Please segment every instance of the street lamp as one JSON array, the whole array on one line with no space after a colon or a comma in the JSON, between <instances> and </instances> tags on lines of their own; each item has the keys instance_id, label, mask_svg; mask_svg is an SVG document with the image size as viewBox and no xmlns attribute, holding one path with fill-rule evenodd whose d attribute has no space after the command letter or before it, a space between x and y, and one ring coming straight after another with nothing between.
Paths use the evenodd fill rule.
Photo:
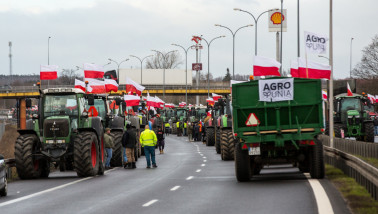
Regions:
<instances>
[{"instance_id":1,"label":"street lamp","mask_svg":"<svg viewBox=\"0 0 378 214\"><path fill-rule=\"evenodd\" d=\"M318 56L318 57L327 59L329 62L329 58L325 56L319 55Z\"/></svg>"},{"instance_id":2,"label":"street lamp","mask_svg":"<svg viewBox=\"0 0 378 214\"><path fill-rule=\"evenodd\" d=\"M210 86L209 81L209 75L210 71L209 73L210 69L209 62L210 50L210 46L213 40L214 41L216 39L217 39L225 37L224 34L223 36L219 36L214 38L209 42L204 38L201 36L201 40L202 38L206 43L208 47L208 73L207 77L208 85L208 97L210 97L209 94L209 90Z\"/></svg>"},{"instance_id":3,"label":"street lamp","mask_svg":"<svg viewBox=\"0 0 378 214\"><path fill-rule=\"evenodd\" d=\"M48 38L48 66L49 64L49 41L51 37L50 35Z\"/></svg>"},{"instance_id":4,"label":"street lamp","mask_svg":"<svg viewBox=\"0 0 378 214\"><path fill-rule=\"evenodd\" d=\"M166 57L169 53L175 52L177 50L169 51L168 53L164 54L162 52L155 50L150 50L155 52L158 54L156 55L161 54L162 56L164 61L163 64L163 98L165 101L165 77Z\"/></svg>"},{"instance_id":5,"label":"street lamp","mask_svg":"<svg viewBox=\"0 0 378 214\"><path fill-rule=\"evenodd\" d=\"M263 15L265 13L277 10L280 10L277 8L268 10L263 12L256 18L255 17L252 13L249 12L238 8L234 8L235 11L239 11L247 13L252 16L255 22L255 55L257 55L257 29L258 29L257 27L258 21L262 14Z\"/></svg>"},{"instance_id":6,"label":"street lamp","mask_svg":"<svg viewBox=\"0 0 378 214\"><path fill-rule=\"evenodd\" d=\"M234 57L235 59L234 54L235 56L234 52L235 54L235 36L237 32L241 29L246 27L250 27L254 25L250 24L245 26L243 26L239 28L234 32L229 28L225 26L217 24L215 24L215 26L220 27L222 27L228 29L231 33L233 37L233 80L234 78Z\"/></svg>"},{"instance_id":7,"label":"street lamp","mask_svg":"<svg viewBox=\"0 0 378 214\"><path fill-rule=\"evenodd\" d=\"M145 59L149 57L150 57L154 56L152 55L147 56L142 59L139 58L139 57L132 55L129 56L132 57L136 58L140 61L141 65L141 85L142 83L142 64L144 60Z\"/></svg>"},{"instance_id":8,"label":"street lamp","mask_svg":"<svg viewBox=\"0 0 378 214\"><path fill-rule=\"evenodd\" d=\"M352 42L354 38L352 36L350 44L350 78L352 78L352 74L351 76L352 70Z\"/></svg>"},{"instance_id":9,"label":"street lamp","mask_svg":"<svg viewBox=\"0 0 378 214\"><path fill-rule=\"evenodd\" d=\"M112 63L110 62L107 63L102 66L104 67L108 65Z\"/></svg>"},{"instance_id":10,"label":"street lamp","mask_svg":"<svg viewBox=\"0 0 378 214\"><path fill-rule=\"evenodd\" d=\"M119 68L121 64L122 63L127 61L130 59L126 59L122 61L119 63L114 60L111 59L111 58L107 59L111 62L112 62L116 63L118 67L117 70L117 82L119 85L119 78L120 80L119 73Z\"/></svg>"}]
</instances>

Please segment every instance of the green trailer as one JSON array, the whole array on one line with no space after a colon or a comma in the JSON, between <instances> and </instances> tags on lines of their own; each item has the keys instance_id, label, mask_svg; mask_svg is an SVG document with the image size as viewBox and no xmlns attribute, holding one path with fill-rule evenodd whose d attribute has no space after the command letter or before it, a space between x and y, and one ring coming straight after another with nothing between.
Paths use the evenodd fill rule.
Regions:
<instances>
[{"instance_id":1,"label":"green trailer","mask_svg":"<svg viewBox=\"0 0 378 214\"><path fill-rule=\"evenodd\" d=\"M311 178L324 178L324 171L323 150L321 141L317 140L317 136L324 131L321 86L321 81L313 79L285 78L268 78L270 79L257 80L233 85L232 90L233 126L233 131L235 138L235 167L236 177L238 181L249 181L253 175L259 174L264 165L289 163L299 167L300 171L305 172L310 172Z\"/></svg>"}]
</instances>

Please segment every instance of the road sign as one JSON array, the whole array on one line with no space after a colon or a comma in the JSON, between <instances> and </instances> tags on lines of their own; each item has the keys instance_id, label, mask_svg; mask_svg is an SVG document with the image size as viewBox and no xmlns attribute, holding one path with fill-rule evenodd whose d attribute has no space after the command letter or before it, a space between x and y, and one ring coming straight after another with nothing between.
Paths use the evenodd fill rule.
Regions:
<instances>
[{"instance_id":1,"label":"road sign","mask_svg":"<svg viewBox=\"0 0 378 214\"><path fill-rule=\"evenodd\" d=\"M260 123L259 119L258 119L254 113L250 113L245 123L246 125L246 126L250 127L251 126L258 126Z\"/></svg>"},{"instance_id":2,"label":"road sign","mask_svg":"<svg viewBox=\"0 0 378 214\"><path fill-rule=\"evenodd\" d=\"M193 70L197 71L202 70L202 63L192 63L192 70Z\"/></svg>"}]
</instances>

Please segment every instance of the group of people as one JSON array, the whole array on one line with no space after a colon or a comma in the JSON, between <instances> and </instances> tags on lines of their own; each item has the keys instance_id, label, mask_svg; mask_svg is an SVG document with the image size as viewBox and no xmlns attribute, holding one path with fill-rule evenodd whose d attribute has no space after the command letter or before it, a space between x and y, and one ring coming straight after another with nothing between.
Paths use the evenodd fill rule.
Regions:
<instances>
[{"instance_id":1,"label":"group of people","mask_svg":"<svg viewBox=\"0 0 378 214\"><path fill-rule=\"evenodd\" d=\"M141 134L139 140L144 152L146 158L147 166L146 168L157 168L156 160L155 155L155 149L159 147L160 154L164 154L164 149L165 145L164 138L164 132L162 128L163 127L159 127L157 133L150 129L149 125L141 126L142 130L144 127L144 130ZM127 130L124 133L122 137L123 157L124 169L136 169L135 156L134 156L137 143L137 134L136 127L129 124L125 125ZM106 127L104 137L104 142L105 150L107 154L105 165L105 169L112 169L110 162L112 157L112 152L114 148L114 140L110 133L111 129Z\"/></svg>"},{"instance_id":2,"label":"group of people","mask_svg":"<svg viewBox=\"0 0 378 214\"><path fill-rule=\"evenodd\" d=\"M200 122L196 122L190 123L188 125L188 135L189 141L201 141L202 139L202 135L204 134L203 130L203 126L201 120Z\"/></svg>"}]
</instances>

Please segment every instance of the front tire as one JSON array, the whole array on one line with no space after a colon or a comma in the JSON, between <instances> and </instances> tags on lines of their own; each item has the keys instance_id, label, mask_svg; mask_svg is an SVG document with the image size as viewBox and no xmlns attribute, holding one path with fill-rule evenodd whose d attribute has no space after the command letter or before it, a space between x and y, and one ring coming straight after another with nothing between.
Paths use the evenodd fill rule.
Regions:
<instances>
[{"instance_id":1,"label":"front tire","mask_svg":"<svg viewBox=\"0 0 378 214\"><path fill-rule=\"evenodd\" d=\"M22 179L31 179L40 177L41 173L40 162L40 160L38 160L33 156L36 152L38 147L38 139L36 135L30 134L26 134L24 135L20 135L17 139L15 145L15 157L16 165L18 176Z\"/></svg>"},{"instance_id":2,"label":"front tire","mask_svg":"<svg viewBox=\"0 0 378 214\"><path fill-rule=\"evenodd\" d=\"M235 139L234 139L232 134L232 130L227 129L222 131L222 136L220 141L221 147L221 152L222 160L234 160L235 146Z\"/></svg>"},{"instance_id":3,"label":"front tire","mask_svg":"<svg viewBox=\"0 0 378 214\"><path fill-rule=\"evenodd\" d=\"M215 142L215 139L214 128L207 128L206 131L206 146L214 146Z\"/></svg>"},{"instance_id":4,"label":"front tire","mask_svg":"<svg viewBox=\"0 0 378 214\"><path fill-rule=\"evenodd\" d=\"M364 140L366 142L370 142L374 143L374 126L373 122L368 122L363 124L364 126L364 131L365 135Z\"/></svg>"},{"instance_id":5,"label":"front tire","mask_svg":"<svg viewBox=\"0 0 378 214\"><path fill-rule=\"evenodd\" d=\"M0 196L7 196L7 189L8 187L7 176L5 173L4 182L4 186L1 190L0 188Z\"/></svg>"},{"instance_id":6,"label":"front tire","mask_svg":"<svg viewBox=\"0 0 378 214\"><path fill-rule=\"evenodd\" d=\"M247 150L242 150L241 143L237 143L235 146L235 171L236 177L239 182L245 182L250 180L251 176L250 158L248 154Z\"/></svg>"},{"instance_id":7,"label":"front tire","mask_svg":"<svg viewBox=\"0 0 378 214\"><path fill-rule=\"evenodd\" d=\"M111 166L118 167L118 166L122 166L122 160L123 156L122 151L122 139L123 133L121 132L114 132L110 134L113 137L114 141L114 147L112 155L113 155L111 161Z\"/></svg>"},{"instance_id":8,"label":"front tire","mask_svg":"<svg viewBox=\"0 0 378 214\"><path fill-rule=\"evenodd\" d=\"M79 177L85 177L97 175L99 170L100 161L99 159L98 142L96 134L92 132L83 132L78 134L74 140L74 167L76 172Z\"/></svg>"},{"instance_id":9,"label":"front tire","mask_svg":"<svg viewBox=\"0 0 378 214\"><path fill-rule=\"evenodd\" d=\"M310 172L311 178L319 179L323 179L325 174L325 169L323 155L323 145L321 141L317 139L314 139L314 141L316 145L312 147L310 151L311 153L311 158L312 156L310 163Z\"/></svg>"},{"instance_id":10,"label":"front tire","mask_svg":"<svg viewBox=\"0 0 378 214\"><path fill-rule=\"evenodd\" d=\"M215 145L216 153L219 154L221 153L221 132L219 128L216 132Z\"/></svg>"}]
</instances>

